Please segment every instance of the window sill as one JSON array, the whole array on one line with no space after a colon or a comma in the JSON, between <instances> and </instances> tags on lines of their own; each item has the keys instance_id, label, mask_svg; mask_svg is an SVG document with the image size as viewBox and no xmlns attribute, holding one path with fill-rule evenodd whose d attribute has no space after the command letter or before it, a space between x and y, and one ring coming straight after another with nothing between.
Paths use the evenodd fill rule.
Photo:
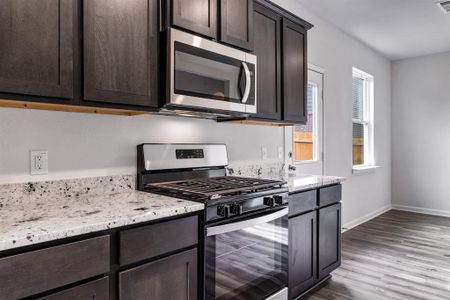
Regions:
<instances>
[{"instance_id":1,"label":"window sill","mask_svg":"<svg viewBox=\"0 0 450 300\"><path fill-rule=\"evenodd\" d=\"M355 166L353 167L352 168L352 173L355 175L371 173L374 173L376 169L380 168L380 166Z\"/></svg>"}]
</instances>

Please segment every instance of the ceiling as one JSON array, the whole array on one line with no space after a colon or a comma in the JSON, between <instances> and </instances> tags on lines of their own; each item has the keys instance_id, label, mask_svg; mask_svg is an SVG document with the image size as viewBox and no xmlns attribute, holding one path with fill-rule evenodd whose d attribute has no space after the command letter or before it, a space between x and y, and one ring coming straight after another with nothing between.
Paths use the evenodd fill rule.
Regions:
<instances>
[{"instance_id":1,"label":"ceiling","mask_svg":"<svg viewBox=\"0 0 450 300\"><path fill-rule=\"evenodd\" d=\"M436 4L436 0L306 0L297 0L321 17L361 41L390 59L395 60L441 52L450 51L450 14L445 14Z\"/></svg>"}]
</instances>

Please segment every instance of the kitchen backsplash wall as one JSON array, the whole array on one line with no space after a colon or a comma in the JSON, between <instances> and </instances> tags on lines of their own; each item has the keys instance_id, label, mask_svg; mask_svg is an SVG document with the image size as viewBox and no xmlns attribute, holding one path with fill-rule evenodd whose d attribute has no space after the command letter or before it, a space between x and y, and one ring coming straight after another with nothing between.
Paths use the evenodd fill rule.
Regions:
<instances>
[{"instance_id":1,"label":"kitchen backsplash wall","mask_svg":"<svg viewBox=\"0 0 450 300\"><path fill-rule=\"evenodd\" d=\"M127 174L125 175L107 176L84 178L68 179L34 182L33 181L20 183L0 184L0 207L4 207L13 204L17 204L29 201L39 201L47 198L58 199L69 198L78 199L76 197L103 195L125 192L136 188L136 174ZM241 162L235 164L231 163L227 169L227 175L255 177L263 178L280 179L284 177L284 163L277 162L260 164L252 163L250 164Z\"/></svg>"},{"instance_id":2,"label":"kitchen backsplash wall","mask_svg":"<svg viewBox=\"0 0 450 300\"><path fill-rule=\"evenodd\" d=\"M230 164L240 166L261 164L261 147L267 147L267 160L263 161L264 164L280 164L283 160L277 157L277 148L283 145L283 128L225 123L216 123L216 121L151 115L131 117L58 112L0 108L0 183L23 182L131 174L136 174L136 145L146 142L219 143L227 143ZM30 150L49 150L49 174L42 176L30 176ZM263 170L253 166L248 174L258 174L258 172L278 172L271 168Z\"/></svg>"}]
</instances>

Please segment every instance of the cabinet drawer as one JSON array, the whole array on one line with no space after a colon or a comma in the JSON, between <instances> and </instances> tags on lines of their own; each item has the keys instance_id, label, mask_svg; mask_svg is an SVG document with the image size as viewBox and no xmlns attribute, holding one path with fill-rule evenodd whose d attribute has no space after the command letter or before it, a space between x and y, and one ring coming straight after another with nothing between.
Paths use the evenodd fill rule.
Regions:
<instances>
[{"instance_id":1,"label":"cabinet drawer","mask_svg":"<svg viewBox=\"0 0 450 300\"><path fill-rule=\"evenodd\" d=\"M85 300L89 299L96 300L109 300L109 279L110 278L107 277L91 282L69 289L38 299L39 300L68 300L66 299L75 300Z\"/></svg>"},{"instance_id":2,"label":"cabinet drawer","mask_svg":"<svg viewBox=\"0 0 450 300\"><path fill-rule=\"evenodd\" d=\"M321 207L336 203L340 201L341 201L342 186L340 185L337 185L328 187L319 190L319 200L318 204L320 208Z\"/></svg>"},{"instance_id":3,"label":"cabinet drawer","mask_svg":"<svg viewBox=\"0 0 450 300\"><path fill-rule=\"evenodd\" d=\"M0 259L0 293L2 299L16 299L25 297L40 293L88 278L109 272L110 268L110 241L109 236L103 236L86 240L17 255ZM17 288L19 283L20 288Z\"/></svg>"},{"instance_id":4,"label":"cabinet drawer","mask_svg":"<svg viewBox=\"0 0 450 300\"><path fill-rule=\"evenodd\" d=\"M197 260L197 249L192 249L180 253L157 260L119 273L119 299L124 300L150 299L155 300L192 300L199 299L197 287L198 279Z\"/></svg>"},{"instance_id":5,"label":"cabinet drawer","mask_svg":"<svg viewBox=\"0 0 450 300\"><path fill-rule=\"evenodd\" d=\"M290 217L302 213L316 209L317 205L317 191L315 190L314 190L306 192L289 195L289 215Z\"/></svg>"},{"instance_id":6,"label":"cabinet drawer","mask_svg":"<svg viewBox=\"0 0 450 300\"><path fill-rule=\"evenodd\" d=\"M124 265L150 258L198 244L198 216L191 216L174 220L123 231L120 234L120 264Z\"/></svg>"}]
</instances>

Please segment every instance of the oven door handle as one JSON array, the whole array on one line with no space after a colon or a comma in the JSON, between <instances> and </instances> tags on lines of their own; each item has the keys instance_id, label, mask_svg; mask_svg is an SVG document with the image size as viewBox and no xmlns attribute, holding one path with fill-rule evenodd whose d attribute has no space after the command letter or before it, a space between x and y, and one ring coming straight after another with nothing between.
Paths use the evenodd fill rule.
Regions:
<instances>
[{"instance_id":1,"label":"oven door handle","mask_svg":"<svg viewBox=\"0 0 450 300\"><path fill-rule=\"evenodd\" d=\"M239 222L210 227L206 229L206 236L208 237L217 235L230 232L237 231L250 227L267 223L287 215L288 213L288 207L287 207L273 213L259 217Z\"/></svg>"},{"instance_id":2,"label":"oven door handle","mask_svg":"<svg viewBox=\"0 0 450 300\"><path fill-rule=\"evenodd\" d=\"M250 94L251 86L251 75L250 71L246 62L242 62L242 66L244 70L245 76L245 88L241 103L242 102L244 104L247 102Z\"/></svg>"}]
</instances>

